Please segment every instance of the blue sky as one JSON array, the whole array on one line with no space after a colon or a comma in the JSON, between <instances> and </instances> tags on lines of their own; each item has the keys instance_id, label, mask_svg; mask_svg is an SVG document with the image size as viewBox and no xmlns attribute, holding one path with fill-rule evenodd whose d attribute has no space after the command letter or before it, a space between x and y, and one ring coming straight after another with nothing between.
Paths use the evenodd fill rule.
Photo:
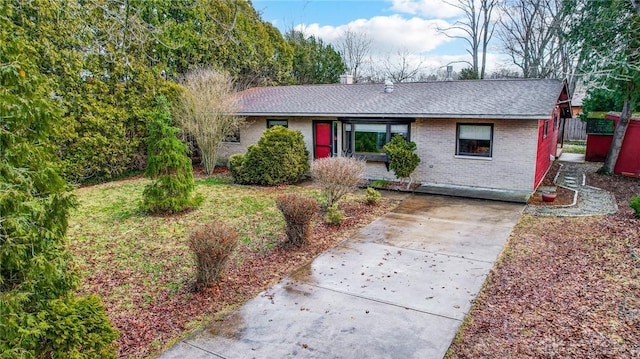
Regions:
<instances>
[{"instance_id":1,"label":"blue sky","mask_svg":"<svg viewBox=\"0 0 640 359\"><path fill-rule=\"evenodd\" d=\"M435 72L442 66L455 61L471 61L466 51L465 41L448 37L438 30L450 26L462 16L460 10L447 4L442 0L349 0L345 1L331 0L252 0L254 8L262 14L263 20L271 22L283 32L291 28L302 29L306 34L318 36L328 43L336 43L346 28L365 34L372 40L371 65L378 66L399 61L399 53L404 54L414 66L419 66L427 73ZM504 64L504 59L496 47L489 47L488 68L493 69ZM456 71L468 65L458 62L454 64Z\"/></svg>"},{"instance_id":2,"label":"blue sky","mask_svg":"<svg viewBox=\"0 0 640 359\"><path fill-rule=\"evenodd\" d=\"M337 26L349 23L357 18L368 18L389 13L389 3L385 1L349 0L351 1L325 0L254 0L253 3L255 8L264 15L262 19L273 22L282 30L302 23L319 23L323 25L330 25Z\"/></svg>"}]
</instances>

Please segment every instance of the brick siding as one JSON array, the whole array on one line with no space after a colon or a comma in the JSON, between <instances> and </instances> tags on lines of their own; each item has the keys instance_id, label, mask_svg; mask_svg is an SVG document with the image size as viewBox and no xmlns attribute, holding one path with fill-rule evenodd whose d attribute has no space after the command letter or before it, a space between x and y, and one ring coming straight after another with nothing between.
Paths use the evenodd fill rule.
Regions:
<instances>
[{"instance_id":1,"label":"brick siding","mask_svg":"<svg viewBox=\"0 0 640 359\"><path fill-rule=\"evenodd\" d=\"M491 120L419 119L411 125L411 140L417 143L417 152L422 161L412 176L414 181L426 184L437 184L502 189L532 191L534 182L538 127L538 122L533 120ZM494 124L492 159L456 156L456 123L473 123ZM256 143L266 128L266 118L252 118L249 125L241 130L240 143L224 143L219 152L220 163L226 163L230 155L237 153L244 153L249 145ZM289 118L288 128L301 131L311 158L313 155L313 139L312 118ZM387 170L384 162L368 162L366 178L395 180L393 172ZM342 136L338 135L339 147L341 147Z\"/></svg>"},{"instance_id":2,"label":"brick siding","mask_svg":"<svg viewBox=\"0 0 640 359\"><path fill-rule=\"evenodd\" d=\"M447 119L437 120L423 119L415 122L412 127L412 140L416 143L418 148L417 152L421 158L421 162L415 173L414 177L425 184L439 184L502 189L532 191L534 182L538 123L532 120L479 120L475 121ZM491 158L472 158L455 155L456 151L456 123L480 123L493 124L493 145Z\"/></svg>"},{"instance_id":3,"label":"brick siding","mask_svg":"<svg viewBox=\"0 0 640 359\"><path fill-rule=\"evenodd\" d=\"M249 146L258 142L263 133L267 129L266 118L262 117L256 117L247 119L247 125L241 130L239 143L229 142L224 142L220 147L217 155L218 159L218 163L226 165L230 156L237 153L244 154ZM312 120L307 118L282 118L270 117L270 119L288 119L288 129L300 131L304 137L305 145L309 152L311 158L313 155L313 137Z\"/></svg>"}]
</instances>

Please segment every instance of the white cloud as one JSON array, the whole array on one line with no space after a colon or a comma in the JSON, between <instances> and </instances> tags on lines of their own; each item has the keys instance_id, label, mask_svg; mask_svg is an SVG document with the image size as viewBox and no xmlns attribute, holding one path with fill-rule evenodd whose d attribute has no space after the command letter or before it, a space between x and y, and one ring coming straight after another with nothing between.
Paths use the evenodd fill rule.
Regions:
<instances>
[{"instance_id":1,"label":"white cloud","mask_svg":"<svg viewBox=\"0 0 640 359\"><path fill-rule=\"evenodd\" d=\"M335 45L339 43L346 29L365 35L371 40L370 59L364 66L370 71L379 72L390 65L401 64L403 53L406 60L414 67L419 66L426 75L446 70L442 68L451 62L456 72L470 65L471 57L467 52L465 42L448 36L438 29L450 28L461 14L459 10L441 0L387 0L393 2L391 10L397 13L386 16L377 16L367 19L361 18L342 25L334 26L315 23L298 25L293 28L307 34L321 38L326 42ZM504 56L491 50L487 55L487 74L506 64ZM449 31L449 36L466 35L459 29L456 33Z\"/></svg>"},{"instance_id":2,"label":"white cloud","mask_svg":"<svg viewBox=\"0 0 640 359\"><path fill-rule=\"evenodd\" d=\"M344 25L336 26L321 26L316 23L308 25L298 25L295 29L302 30L305 34L317 36L330 43L337 44L346 29L353 31L360 34L365 34L372 41L371 54L386 54L402 48L416 54L423 54L434 50L452 39L438 31L438 28L445 28L451 25L444 20L436 19L427 20L417 17L406 19L399 15L390 16L377 16L370 19L358 19Z\"/></svg>"},{"instance_id":3,"label":"white cloud","mask_svg":"<svg viewBox=\"0 0 640 359\"><path fill-rule=\"evenodd\" d=\"M390 9L393 11L414 15L418 15L427 18L438 18L445 19L458 17L463 14L462 10L442 0L391 0L392 5Z\"/></svg>"}]
</instances>

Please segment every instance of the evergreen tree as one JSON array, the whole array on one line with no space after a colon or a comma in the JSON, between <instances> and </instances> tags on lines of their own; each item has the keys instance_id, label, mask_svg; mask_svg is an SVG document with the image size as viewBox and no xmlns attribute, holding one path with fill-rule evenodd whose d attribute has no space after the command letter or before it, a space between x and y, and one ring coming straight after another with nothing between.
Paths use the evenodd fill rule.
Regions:
<instances>
[{"instance_id":1,"label":"evergreen tree","mask_svg":"<svg viewBox=\"0 0 640 359\"><path fill-rule=\"evenodd\" d=\"M389 163L389 167L394 173L398 179L410 178L406 188L409 188L412 182L411 175L420 163L420 158L415 152L417 145L413 142L407 141L400 135L395 135L384 147L384 149L387 153Z\"/></svg>"},{"instance_id":2,"label":"evergreen tree","mask_svg":"<svg viewBox=\"0 0 640 359\"><path fill-rule=\"evenodd\" d=\"M157 97L155 109L150 113L151 120L149 125L148 150L148 158L145 176L155 180L144 189L142 209L152 213L177 213L198 205L203 199L199 196L193 196L193 191L195 187L191 161L187 154L187 146L177 138L176 134L180 132L178 128L171 126L171 120L169 104L164 97Z\"/></svg>"},{"instance_id":3,"label":"evergreen tree","mask_svg":"<svg viewBox=\"0 0 640 359\"><path fill-rule=\"evenodd\" d=\"M59 113L48 98L47 86L33 66L22 67L14 61L20 51L28 48L18 37L4 43L0 54L0 355L4 358L67 357L115 357L114 341L118 333L112 328L98 297L80 297L73 295L79 283L79 276L74 270L72 260L64 245L70 209L75 205L75 198L67 192L66 183L57 173L56 158L49 142Z\"/></svg>"},{"instance_id":4,"label":"evergreen tree","mask_svg":"<svg viewBox=\"0 0 640 359\"><path fill-rule=\"evenodd\" d=\"M293 49L293 67L292 71L293 81L297 84L318 84L337 83L339 80L339 76L345 72L345 66L339 53L330 45L323 42L322 39L317 39L313 36L306 37L301 31L291 30L285 37L290 45Z\"/></svg>"}]
</instances>

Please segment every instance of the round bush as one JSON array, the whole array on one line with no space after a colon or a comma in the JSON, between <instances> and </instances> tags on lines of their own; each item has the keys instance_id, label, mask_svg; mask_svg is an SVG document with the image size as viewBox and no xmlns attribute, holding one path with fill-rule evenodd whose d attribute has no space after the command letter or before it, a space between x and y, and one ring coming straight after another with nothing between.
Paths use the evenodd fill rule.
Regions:
<instances>
[{"instance_id":1,"label":"round bush","mask_svg":"<svg viewBox=\"0 0 640 359\"><path fill-rule=\"evenodd\" d=\"M290 130L279 125L266 130L257 144L249 146L246 155L235 155L230 158L230 170L235 182L241 184L252 184L269 186L296 183L304 179L309 170L309 153L305 146L302 134L298 131Z\"/></svg>"},{"instance_id":2,"label":"round bush","mask_svg":"<svg viewBox=\"0 0 640 359\"><path fill-rule=\"evenodd\" d=\"M326 212L324 216L324 219L325 223L336 226L340 225L343 219L344 215L343 211L339 210L336 204L332 205L332 206L328 207Z\"/></svg>"},{"instance_id":3,"label":"round bush","mask_svg":"<svg viewBox=\"0 0 640 359\"><path fill-rule=\"evenodd\" d=\"M635 210L635 216L639 218L640 218L640 195L631 199L630 203L630 207Z\"/></svg>"},{"instance_id":4,"label":"round bush","mask_svg":"<svg viewBox=\"0 0 640 359\"><path fill-rule=\"evenodd\" d=\"M373 188L369 187L368 186L365 192L365 199L368 205L374 205L376 204L380 201L381 197L381 196L380 192Z\"/></svg>"}]
</instances>

